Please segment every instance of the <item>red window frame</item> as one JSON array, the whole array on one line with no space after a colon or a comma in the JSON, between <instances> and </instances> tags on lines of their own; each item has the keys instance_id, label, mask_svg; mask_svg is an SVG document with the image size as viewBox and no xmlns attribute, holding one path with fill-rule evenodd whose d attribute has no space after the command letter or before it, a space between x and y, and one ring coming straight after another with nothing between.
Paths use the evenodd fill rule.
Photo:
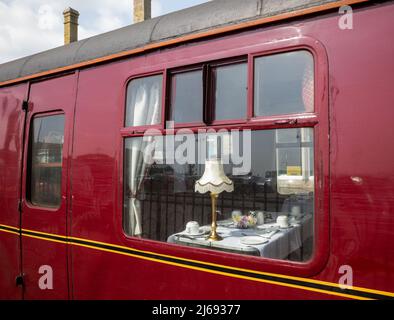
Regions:
<instances>
[{"instance_id":1,"label":"red window frame","mask_svg":"<svg viewBox=\"0 0 394 320\"><path fill-rule=\"evenodd\" d=\"M157 71L144 73L139 75L130 77L125 84L124 88L125 96L123 124L121 130L122 136L126 135L134 134L139 135L144 133L148 129L154 129L163 130L165 127L165 115L166 93L166 84L167 78L166 73L162 69ZM131 126L126 126L127 99L127 95L128 87L134 79L135 80L153 76L157 76L162 74L162 88L161 115L161 119L160 123L153 125Z\"/></svg>"},{"instance_id":2,"label":"red window frame","mask_svg":"<svg viewBox=\"0 0 394 320\"><path fill-rule=\"evenodd\" d=\"M31 157L32 151L32 141L31 141L33 133L32 131L33 125L34 120L38 118L45 118L53 116L64 115L64 126L63 131L64 137L64 141L66 141L66 116L64 110L52 110L54 111L49 111L34 113L30 116L28 129L28 140L26 146L27 146L26 161L26 171L24 185L24 192L26 206L34 210L44 210L50 212L56 212L60 211L63 204L63 199L65 195L67 180L65 176L67 171L65 165L65 152L67 152L66 143L63 143L62 148L62 156L61 175L60 192L60 196L61 200L59 206L47 206L40 204L36 204L31 201L31 179L32 161Z\"/></svg>"},{"instance_id":3,"label":"red window frame","mask_svg":"<svg viewBox=\"0 0 394 320\"><path fill-rule=\"evenodd\" d=\"M203 93L202 102L202 121L189 122L185 122L179 123L174 122L174 128L182 128L200 126L205 126L204 117L205 119L204 111L206 107L206 103L205 96L206 89L205 85L206 69L203 64L195 65L167 70L167 80L166 87L167 85L166 95L167 99L166 100L167 103L166 108L166 121L172 121L171 116L172 108L172 104L173 82L173 76L185 73L197 71L202 71L202 95Z\"/></svg>"},{"instance_id":4,"label":"red window frame","mask_svg":"<svg viewBox=\"0 0 394 320\"><path fill-rule=\"evenodd\" d=\"M314 161L315 183L314 237L313 256L308 262L298 262L260 257L247 256L207 249L187 247L148 239L129 236L123 231L123 201L124 139L131 137L142 137L145 131L154 127L148 126L137 128L121 128L120 159L119 157L121 170L120 177L121 195L119 201L119 206L121 214L119 225L125 241L136 248L195 259L221 263L237 267L247 266L257 270L272 271L301 276L311 276L319 272L327 261L329 250L329 134L328 91L328 66L327 55L324 47L318 40L305 36L301 36L274 42L268 42L239 49L242 53L230 55L232 51L225 51L213 54L217 61L230 61L241 56L247 56L248 80L247 116L245 121L231 120L226 120L214 122L209 125L199 123L191 124L180 124L172 128L165 128L164 121L168 115L169 102L168 97L170 72L174 70L186 70L185 63L181 60L162 63L157 66L151 66L152 71L138 73L138 69L125 83L125 87L131 79L162 73L163 77L163 101L162 122L161 126L156 128L162 135L173 134L186 127L196 133L201 129L240 129L262 130L309 127L314 128ZM312 54L314 62L314 111L294 114L286 114L258 117L253 117L254 103L254 59L263 56L294 51L307 50ZM190 64L202 65L209 60L205 56L187 59Z\"/></svg>"},{"instance_id":5,"label":"red window frame","mask_svg":"<svg viewBox=\"0 0 394 320\"><path fill-rule=\"evenodd\" d=\"M170 115L172 106L171 104L173 89L172 77L175 75L190 72L201 70L203 75L202 82L203 92L202 121L174 123L174 128L208 127L209 126L245 123L247 122L248 97L247 95L245 114L245 118L238 119L218 120L214 120L215 106L215 94L216 78L214 73L214 69L222 67L240 64L244 63L248 64L248 59L247 55L236 57L231 57L214 61L209 61L195 65L185 66L168 70L168 75L167 92L166 92L168 104L167 105L167 120L171 120Z\"/></svg>"}]
</instances>

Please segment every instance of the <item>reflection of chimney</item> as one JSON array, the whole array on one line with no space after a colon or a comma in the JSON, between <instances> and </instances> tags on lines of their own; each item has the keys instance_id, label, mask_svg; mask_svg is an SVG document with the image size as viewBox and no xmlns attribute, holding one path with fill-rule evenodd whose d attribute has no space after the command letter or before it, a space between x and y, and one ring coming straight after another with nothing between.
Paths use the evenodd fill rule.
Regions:
<instances>
[{"instance_id":1,"label":"reflection of chimney","mask_svg":"<svg viewBox=\"0 0 394 320\"><path fill-rule=\"evenodd\" d=\"M64 19L64 45L68 44L72 42L78 41L78 22L79 12L69 7L69 8L65 9L63 13Z\"/></svg>"},{"instance_id":2,"label":"reflection of chimney","mask_svg":"<svg viewBox=\"0 0 394 320\"><path fill-rule=\"evenodd\" d=\"M151 0L134 0L134 17L133 22L136 23L141 22L145 20L151 19Z\"/></svg>"}]
</instances>

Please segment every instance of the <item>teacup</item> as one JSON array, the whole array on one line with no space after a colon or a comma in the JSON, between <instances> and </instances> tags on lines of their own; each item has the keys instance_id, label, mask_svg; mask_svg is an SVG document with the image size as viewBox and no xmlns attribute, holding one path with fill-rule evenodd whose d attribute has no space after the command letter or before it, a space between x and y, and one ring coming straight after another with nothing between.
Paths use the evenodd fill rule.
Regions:
<instances>
[{"instance_id":1,"label":"teacup","mask_svg":"<svg viewBox=\"0 0 394 320\"><path fill-rule=\"evenodd\" d=\"M256 213L257 221L257 225L263 225L264 223L264 212L262 211L257 211Z\"/></svg>"},{"instance_id":2,"label":"teacup","mask_svg":"<svg viewBox=\"0 0 394 320\"><path fill-rule=\"evenodd\" d=\"M295 217L299 217L301 213L300 206L293 206L291 209L291 215Z\"/></svg>"},{"instance_id":3,"label":"teacup","mask_svg":"<svg viewBox=\"0 0 394 320\"><path fill-rule=\"evenodd\" d=\"M200 227L198 222L194 221L191 221L186 224L186 233L190 234L191 235L196 235L200 233Z\"/></svg>"},{"instance_id":4,"label":"teacup","mask_svg":"<svg viewBox=\"0 0 394 320\"><path fill-rule=\"evenodd\" d=\"M281 215L277 217L277 224L278 224L280 228L287 228L289 227L288 218L286 215Z\"/></svg>"}]
</instances>

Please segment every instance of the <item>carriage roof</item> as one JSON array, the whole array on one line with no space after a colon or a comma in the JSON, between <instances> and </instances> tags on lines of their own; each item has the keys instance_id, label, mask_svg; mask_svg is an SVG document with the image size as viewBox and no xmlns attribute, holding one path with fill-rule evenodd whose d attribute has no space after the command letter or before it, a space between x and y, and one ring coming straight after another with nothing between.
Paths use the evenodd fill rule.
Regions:
<instances>
[{"instance_id":1,"label":"carriage roof","mask_svg":"<svg viewBox=\"0 0 394 320\"><path fill-rule=\"evenodd\" d=\"M290 1L274 0L216 0L158 17L85 39L0 65L0 84L21 78L42 73L51 70L72 66L76 68L85 62L92 61L99 61L101 57L115 56L115 57L134 49L145 48L149 45L177 39L182 37L191 39L193 35L220 28L229 27L262 19L280 15L303 11L317 7L335 5L344 1L324 0L294 0Z\"/></svg>"}]
</instances>

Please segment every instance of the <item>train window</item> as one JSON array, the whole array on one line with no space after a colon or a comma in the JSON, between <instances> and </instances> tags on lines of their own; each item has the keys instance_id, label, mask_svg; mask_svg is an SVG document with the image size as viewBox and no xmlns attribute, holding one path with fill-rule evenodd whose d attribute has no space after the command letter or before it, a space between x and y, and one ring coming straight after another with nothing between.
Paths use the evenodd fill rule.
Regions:
<instances>
[{"instance_id":1,"label":"train window","mask_svg":"<svg viewBox=\"0 0 394 320\"><path fill-rule=\"evenodd\" d=\"M314 168L313 164L314 140L313 128L291 128L283 129L228 131L217 133L188 133L184 131L173 136L150 136L125 138L124 167L124 229L127 234L153 240L226 252L258 256L268 258L304 262L310 259L313 253L314 233ZM202 194L195 192L195 183L204 174L206 155L212 147L208 141L216 140L214 153L221 162L225 174L234 184L234 191L220 193L218 200L218 232L224 239L220 241L207 241L206 237L210 230L211 218L211 205L209 193ZM197 222L198 226L193 230L191 221Z\"/></svg>"},{"instance_id":2,"label":"train window","mask_svg":"<svg viewBox=\"0 0 394 320\"><path fill-rule=\"evenodd\" d=\"M162 101L162 75L157 75L134 79L128 84L127 91L126 123L126 127L137 126L157 125L161 123Z\"/></svg>"},{"instance_id":3,"label":"train window","mask_svg":"<svg viewBox=\"0 0 394 320\"><path fill-rule=\"evenodd\" d=\"M314 108L314 66L312 54L305 50L301 50L291 52L283 53L255 58L254 101L254 116L266 116L284 114L290 114L308 112L312 112Z\"/></svg>"},{"instance_id":4,"label":"train window","mask_svg":"<svg viewBox=\"0 0 394 320\"><path fill-rule=\"evenodd\" d=\"M213 68L214 88L215 97L214 120L242 119L246 119L247 101L247 63L242 63L240 64L236 64L218 67Z\"/></svg>"},{"instance_id":5,"label":"train window","mask_svg":"<svg viewBox=\"0 0 394 320\"><path fill-rule=\"evenodd\" d=\"M30 202L34 205L48 207L56 207L60 206L61 200L62 155L64 139L64 115L53 115L42 117L34 117L32 123L29 145L30 145L29 156L28 178L27 197Z\"/></svg>"},{"instance_id":6,"label":"train window","mask_svg":"<svg viewBox=\"0 0 394 320\"><path fill-rule=\"evenodd\" d=\"M195 70L197 71L184 72L172 75L171 82L171 104L170 113L171 111L170 119L176 123L184 123L203 122L203 74L202 70Z\"/></svg>"}]
</instances>

